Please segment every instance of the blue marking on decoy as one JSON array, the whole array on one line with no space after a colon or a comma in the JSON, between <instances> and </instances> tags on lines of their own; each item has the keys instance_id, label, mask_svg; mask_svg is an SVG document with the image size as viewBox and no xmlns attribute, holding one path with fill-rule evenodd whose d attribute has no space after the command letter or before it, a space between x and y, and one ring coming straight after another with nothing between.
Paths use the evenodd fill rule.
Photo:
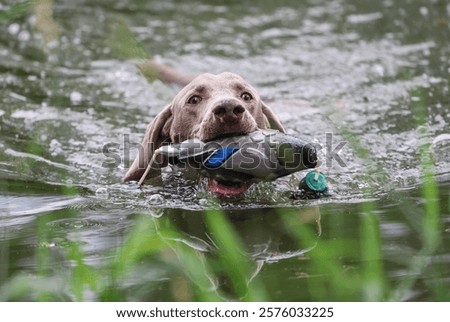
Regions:
<instances>
[{"instance_id":1,"label":"blue marking on decoy","mask_svg":"<svg viewBox=\"0 0 450 322\"><path fill-rule=\"evenodd\" d=\"M204 165L207 167L211 168L215 168L219 167L233 154L240 149L237 148L229 147L227 148L222 148L217 150L205 161Z\"/></svg>"}]
</instances>

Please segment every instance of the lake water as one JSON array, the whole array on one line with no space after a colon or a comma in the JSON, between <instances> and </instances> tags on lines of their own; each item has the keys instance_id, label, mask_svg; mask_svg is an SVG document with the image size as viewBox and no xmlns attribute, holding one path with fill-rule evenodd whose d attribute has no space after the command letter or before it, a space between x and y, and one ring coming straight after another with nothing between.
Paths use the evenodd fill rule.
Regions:
<instances>
[{"instance_id":1,"label":"lake water","mask_svg":"<svg viewBox=\"0 0 450 322\"><path fill-rule=\"evenodd\" d=\"M64 300L74 299L65 281L74 264L66 255L73 243L79 246L85 264L95 269L103 266L123 244L139 213L157 220L169 220L184 236L180 242L209 257L214 247L204 221L204 211L211 208L224 210L255 265L254 277L274 301L345 300L371 300L370 293L325 288L336 274L352 274L366 265L363 248L365 217L369 209L379 234L381 254L374 265L381 265L386 285L393 290L400 289L398 295L375 298L411 301L450 300L450 5L445 1L259 1L231 1L225 5L217 1L101 1L44 1L16 6L15 1L0 1L0 299L37 300L33 295L13 292L23 276L43 276L39 254L46 249L46 287ZM125 146L140 142L148 122L170 101L180 88L157 81L148 82L135 65L147 56L189 73L233 71L240 74L256 87L281 120L290 134L308 137L322 146L323 161L334 150L339 157L324 163L322 170L328 177L332 196L316 200L294 200L289 197L304 173L252 187L243 201L213 201L201 182L189 182L174 171L165 173L162 185L138 187L120 181L136 151ZM122 300L193 300L191 295L173 290L185 288L166 261L153 261L121 282ZM280 221L284 212L311 226L317 237L313 246L302 248ZM430 204L435 204L438 216L431 234L438 236L438 245L427 252L425 227ZM330 270L317 271L308 261L325 248ZM105 144L118 144L117 153L126 158L119 164L102 152ZM84 300L101 300L99 294L85 290ZM415 257L425 259L418 270L414 264ZM429 181L436 194L426 195ZM323 285L316 293L313 285Z\"/></svg>"}]
</instances>

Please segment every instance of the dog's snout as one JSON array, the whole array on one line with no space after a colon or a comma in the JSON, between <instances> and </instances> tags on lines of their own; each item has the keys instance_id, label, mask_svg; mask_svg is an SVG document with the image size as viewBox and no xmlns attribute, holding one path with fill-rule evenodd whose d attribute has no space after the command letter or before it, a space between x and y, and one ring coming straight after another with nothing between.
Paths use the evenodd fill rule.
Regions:
<instances>
[{"instance_id":1,"label":"dog's snout","mask_svg":"<svg viewBox=\"0 0 450 322\"><path fill-rule=\"evenodd\" d=\"M225 100L227 101L222 101L217 104L213 109L213 112L216 117L221 118L227 117L238 118L242 116L245 111L245 108L238 102L237 102L230 100Z\"/></svg>"}]
</instances>

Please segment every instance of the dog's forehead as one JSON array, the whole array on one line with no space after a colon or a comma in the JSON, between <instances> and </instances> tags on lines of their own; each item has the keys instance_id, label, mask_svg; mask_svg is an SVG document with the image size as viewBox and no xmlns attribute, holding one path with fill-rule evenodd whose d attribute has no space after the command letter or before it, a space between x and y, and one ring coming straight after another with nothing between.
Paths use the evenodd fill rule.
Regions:
<instances>
[{"instance_id":1,"label":"dog's forehead","mask_svg":"<svg viewBox=\"0 0 450 322\"><path fill-rule=\"evenodd\" d=\"M219 90L232 88L237 90L252 89L252 86L239 75L229 72L225 72L217 75L207 73L199 75L186 86L184 92L188 92L193 90L199 92L203 92L215 90Z\"/></svg>"}]
</instances>

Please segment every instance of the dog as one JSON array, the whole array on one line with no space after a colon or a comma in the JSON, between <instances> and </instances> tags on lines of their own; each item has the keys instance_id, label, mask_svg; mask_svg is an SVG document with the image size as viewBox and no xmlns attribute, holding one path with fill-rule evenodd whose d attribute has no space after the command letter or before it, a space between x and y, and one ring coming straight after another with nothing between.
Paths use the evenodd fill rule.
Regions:
<instances>
[{"instance_id":1,"label":"dog","mask_svg":"<svg viewBox=\"0 0 450 322\"><path fill-rule=\"evenodd\" d=\"M262 100L254 87L237 74L226 72L216 75L207 73L194 77L184 74L179 74L175 71L165 66L154 63L150 63L152 67L157 69L162 80L185 85L169 104L149 123L139 153L123 179L124 181L139 180L143 175L156 149L164 144L181 142L188 139L199 139L203 141L207 141L226 136L247 134L256 130L272 128L285 132L280 120ZM209 179L209 190L219 196L233 196L243 194L250 186L246 183L219 182L213 179Z\"/></svg>"}]
</instances>

